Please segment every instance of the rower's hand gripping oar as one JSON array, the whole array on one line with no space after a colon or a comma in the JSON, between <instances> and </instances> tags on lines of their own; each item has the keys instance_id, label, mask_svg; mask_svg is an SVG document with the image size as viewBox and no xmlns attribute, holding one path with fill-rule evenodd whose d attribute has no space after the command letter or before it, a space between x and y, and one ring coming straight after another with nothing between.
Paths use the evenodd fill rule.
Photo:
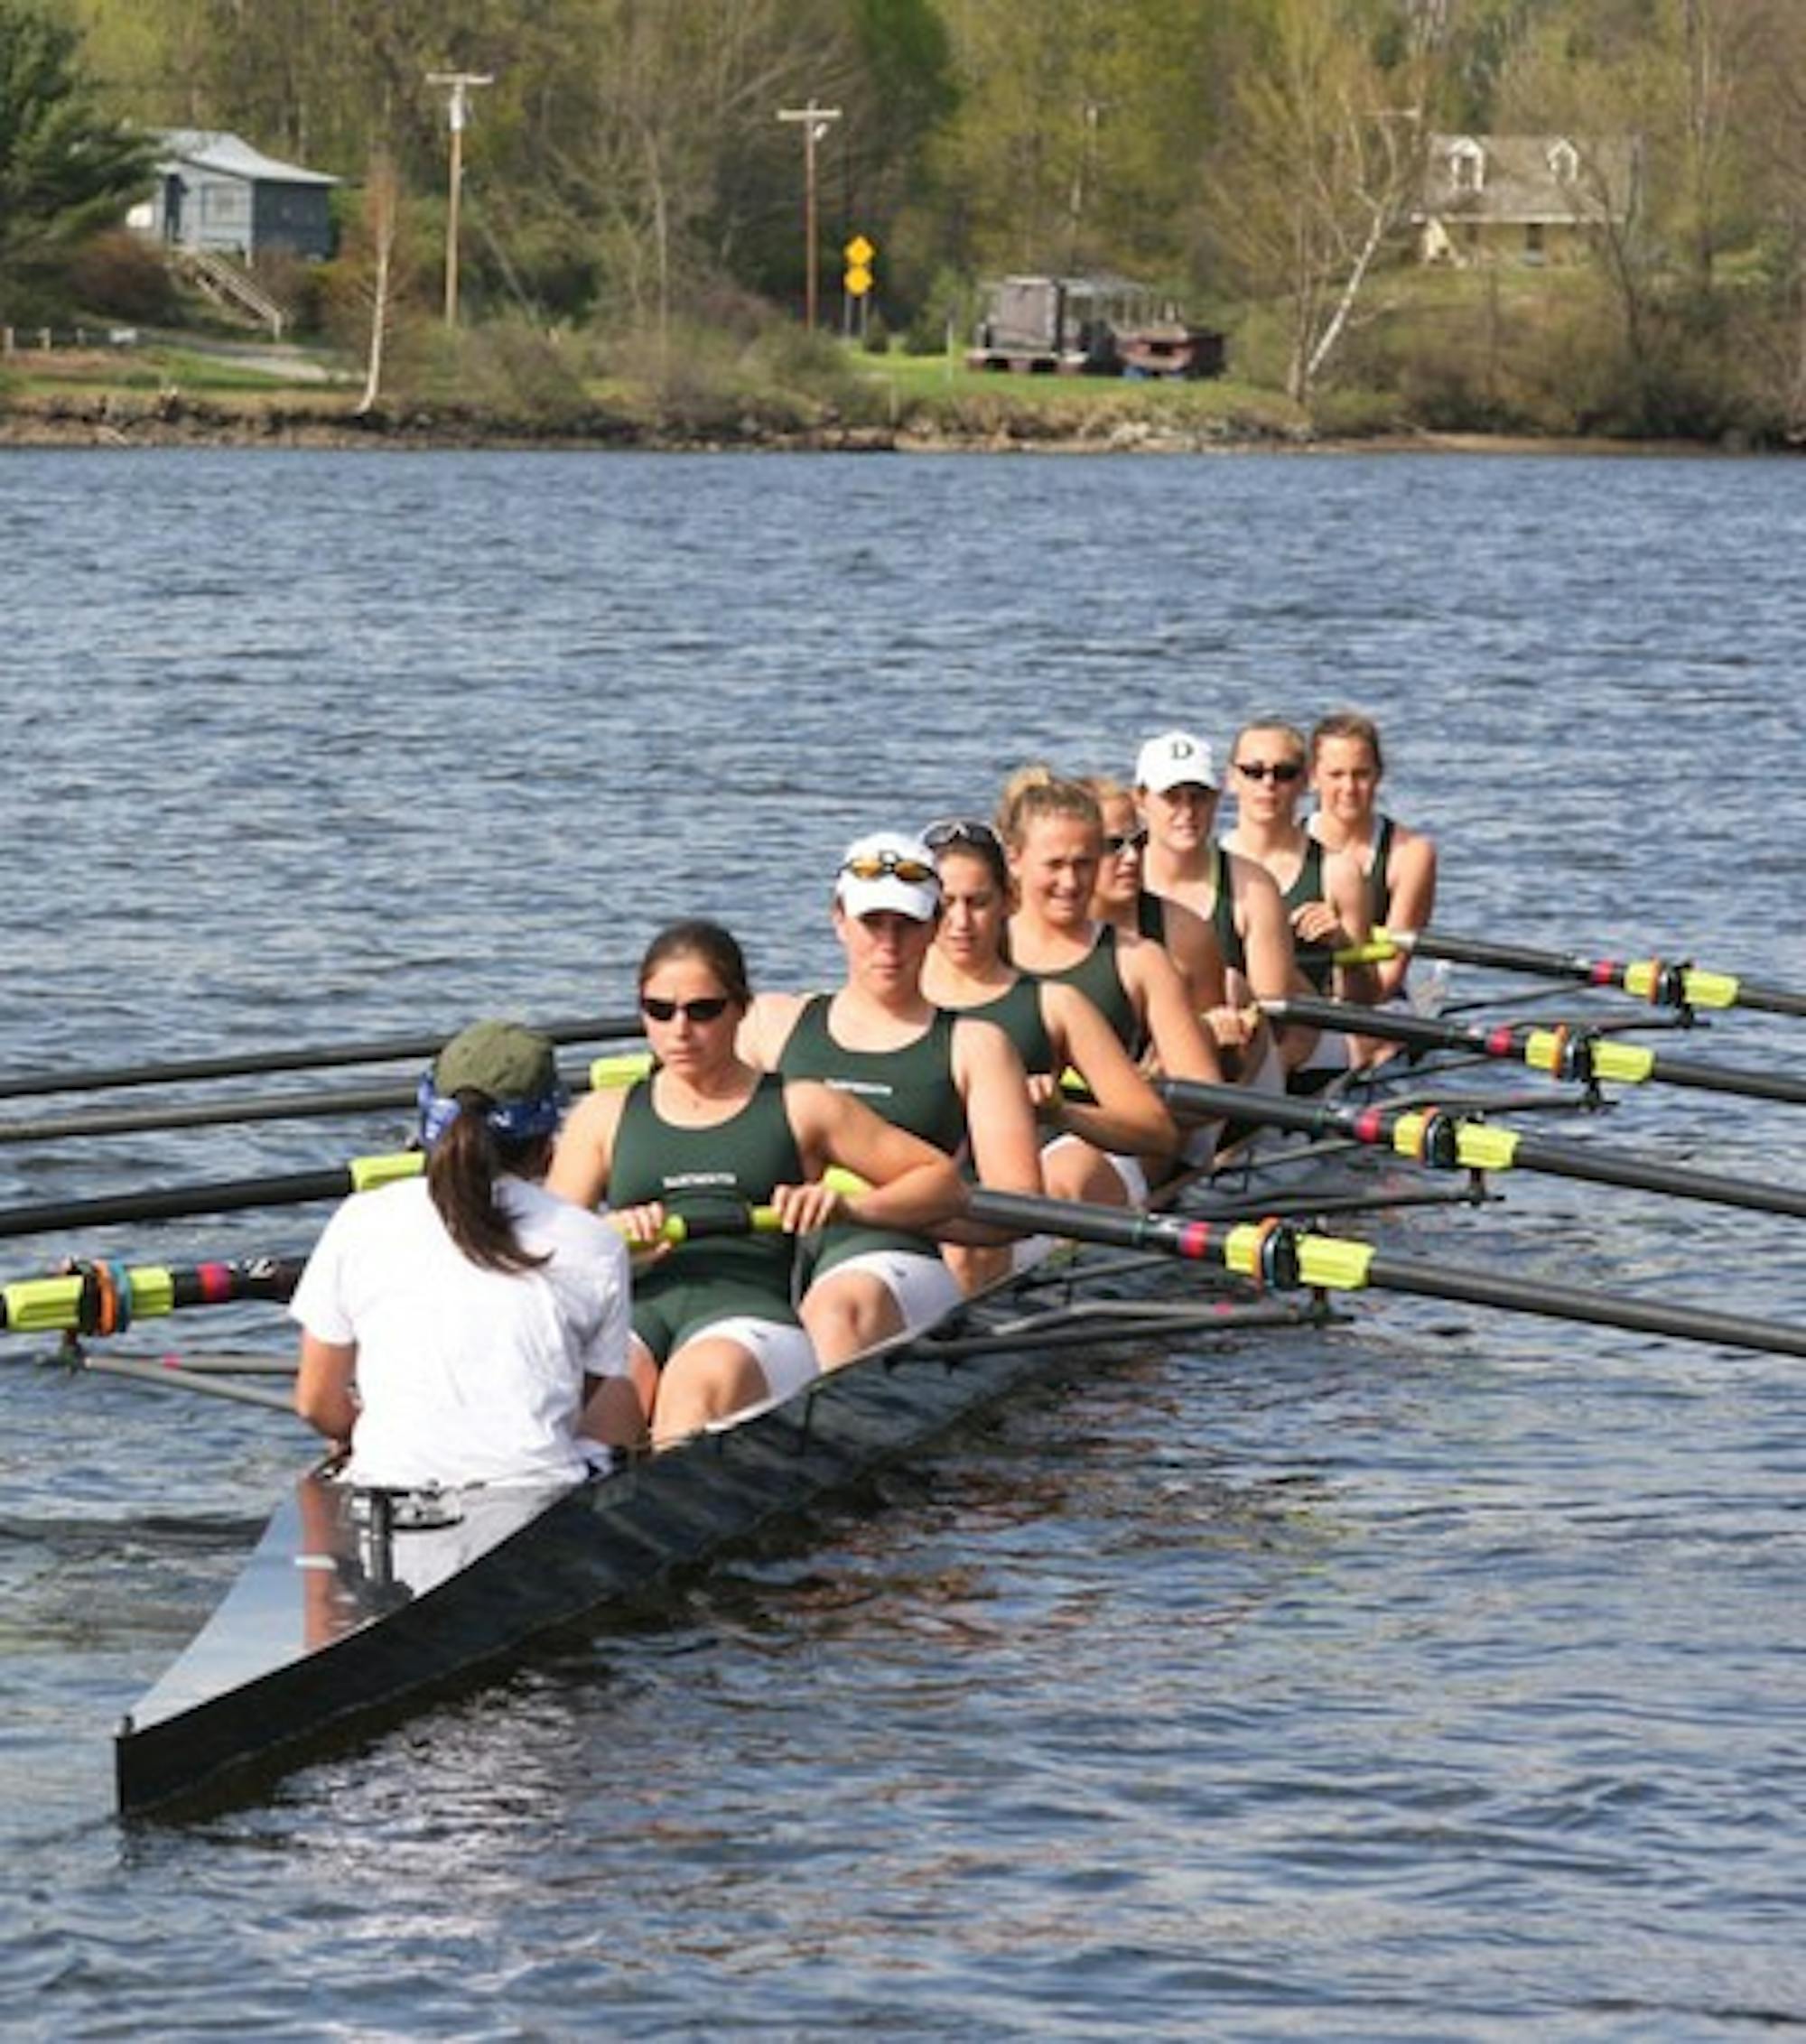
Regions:
<instances>
[{"instance_id":1,"label":"rower's hand gripping oar","mask_svg":"<svg viewBox=\"0 0 1806 2044\"><path fill-rule=\"evenodd\" d=\"M1806 993L1761 984L1733 974L1653 958L1633 961L1616 961L1460 935L1432 929L1413 932L1380 929L1373 931L1370 956L1406 954L1575 981L1597 988L1618 989L1652 1003L1683 1009L1727 1009L1736 1008L1806 1017Z\"/></svg>"},{"instance_id":2,"label":"rower's hand gripping oar","mask_svg":"<svg viewBox=\"0 0 1806 2044\"><path fill-rule=\"evenodd\" d=\"M1386 1290L1746 1350L1806 1357L1806 1329L1747 1316L1630 1298L1554 1282L1524 1280L1387 1253L1363 1242L1299 1231L1280 1220L1233 1225L976 1188L968 1195L973 1216L993 1225L1209 1263L1272 1289Z\"/></svg>"},{"instance_id":3,"label":"rower's hand gripping oar","mask_svg":"<svg viewBox=\"0 0 1806 2044\"><path fill-rule=\"evenodd\" d=\"M1388 1148L1400 1157L1434 1169L1496 1172L1511 1168L1798 1218L1806 1218L1806 1189L1755 1185L1727 1176L1665 1165L1631 1153L1551 1140L1462 1118L1443 1109L1337 1106L1197 1082L1161 1080L1155 1085L1177 1119L1190 1122L1225 1117L1316 1136L1339 1136L1362 1145Z\"/></svg>"},{"instance_id":4,"label":"rower's hand gripping oar","mask_svg":"<svg viewBox=\"0 0 1806 2044\"><path fill-rule=\"evenodd\" d=\"M1295 995L1260 1003L1271 1018L1402 1044L1417 1050L1448 1049L1522 1064L1556 1078L1586 1084L1658 1082L1790 1104L1806 1105L1806 1080L1669 1055L1582 1028L1530 1028L1521 1025L1485 1026L1413 1015L1404 1011Z\"/></svg>"}]
</instances>

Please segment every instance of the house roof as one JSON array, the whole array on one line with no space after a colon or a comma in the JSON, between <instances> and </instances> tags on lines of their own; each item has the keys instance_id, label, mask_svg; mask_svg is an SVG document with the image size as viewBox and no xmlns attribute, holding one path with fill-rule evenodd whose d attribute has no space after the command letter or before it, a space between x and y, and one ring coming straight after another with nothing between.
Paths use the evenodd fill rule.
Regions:
<instances>
[{"instance_id":1,"label":"house roof","mask_svg":"<svg viewBox=\"0 0 1806 2044\"><path fill-rule=\"evenodd\" d=\"M1637 144L1632 136L1588 138L1560 135L1431 135L1420 216L1494 223L1570 225L1626 218L1632 208L1637 168Z\"/></svg>"},{"instance_id":2,"label":"house roof","mask_svg":"<svg viewBox=\"0 0 1806 2044\"><path fill-rule=\"evenodd\" d=\"M340 182L337 178L284 163L263 153L230 132L182 129L163 131L160 138L162 150L161 168L182 163L255 182L330 187Z\"/></svg>"}]
</instances>

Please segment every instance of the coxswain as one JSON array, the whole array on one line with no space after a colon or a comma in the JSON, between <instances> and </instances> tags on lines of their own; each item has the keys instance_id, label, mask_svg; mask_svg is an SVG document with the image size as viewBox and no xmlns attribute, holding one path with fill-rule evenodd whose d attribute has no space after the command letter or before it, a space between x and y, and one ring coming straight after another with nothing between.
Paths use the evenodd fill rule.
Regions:
<instances>
[{"instance_id":1,"label":"coxswain","mask_svg":"<svg viewBox=\"0 0 1806 2044\"><path fill-rule=\"evenodd\" d=\"M565 1101L550 1042L516 1022L475 1023L446 1045L419 1089L420 1136L427 1154L424 1175L353 1195L333 1214L310 1259L290 1309L303 1327L294 1406L303 1418L349 1452L346 1480L379 1487L556 1484L582 1481L589 1466L583 1437L600 1439L630 1406L628 1251L618 1231L545 1189L544 1181Z\"/></svg>"}]
</instances>

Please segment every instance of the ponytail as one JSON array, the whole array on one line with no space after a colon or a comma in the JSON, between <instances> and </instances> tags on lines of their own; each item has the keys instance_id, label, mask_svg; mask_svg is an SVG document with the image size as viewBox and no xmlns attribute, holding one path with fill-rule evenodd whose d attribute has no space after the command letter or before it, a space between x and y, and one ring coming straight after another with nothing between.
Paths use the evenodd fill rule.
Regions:
<instances>
[{"instance_id":1,"label":"ponytail","mask_svg":"<svg viewBox=\"0 0 1806 2044\"><path fill-rule=\"evenodd\" d=\"M454 1096L460 1109L432 1144L425 1171L430 1196L456 1247L475 1266L506 1275L519 1275L545 1264L549 1256L529 1251L517 1236L513 1218L497 1197L498 1180L504 1175L542 1177L548 1163L551 1138L543 1134L514 1139L499 1137L490 1127L485 1111L494 1103L479 1091L465 1090Z\"/></svg>"}]
</instances>

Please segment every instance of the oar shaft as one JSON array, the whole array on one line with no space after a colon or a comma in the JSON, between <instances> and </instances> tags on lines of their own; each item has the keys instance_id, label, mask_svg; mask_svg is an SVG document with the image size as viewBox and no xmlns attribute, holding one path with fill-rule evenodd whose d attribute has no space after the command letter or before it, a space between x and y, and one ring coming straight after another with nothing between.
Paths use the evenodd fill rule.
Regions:
<instances>
[{"instance_id":1,"label":"oar shaft","mask_svg":"<svg viewBox=\"0 0 1806 2044\"><path fill-rule=\"evenodd\" d=\"M136 1064L33 1072L0 1076L0 1099L284 1073L434 1057L454 1030L298 1047L230 1054ZM643 1022L638 1014L556 1020L534 1027L554 1044L617 1040L643 1035Z\"/></svg>"},{"instance_id":2,"label":"oar shaft","mask_svg":"<svg viewBox=\"0 0 1806 2044\"><path fill-rule=\"evenodd\" d=\"M327 1201L422 1172L424 1161L421 1152L408 1152L355 1160L351 1165L305 1172L240 1178L0 1209L0 1237L15 1237L68 1231L117 1222L174 1219L210 1213Z\"/></svg>"},{"instance_id":3,"label":"oar shaft","mask_svg":"<svg viewBox=\"0 0 1806 2044\"><path fill-rule=\"evenodd\" d=\"M1189 1121L1232 1114L1248 1121L1315 1136L1336 1135L1356 1143L1385 1147L1409 1160L1438 1167L1487 1171L1516 1169L1764 1212L1806 1219L1806 1190L1766 1185L1661 1163L1626 1153L1512 1132L1490 1124L1461 1120L1455 1113L1315 1103L1197 1082L1161 1081L1157 1088L1178 1120ZM1425 1139L1430 1130L1442 1138L1440 1144Z\"/></svg>"},{"instance_id":4,"label":"oar shaft","mask_svg":"<svg viewBox=\"0 0 1806 2044\"><path fill-rule=\"evenodd\" d=\"M1763 1352L1806 1356L1806 1328L1679 1305L1634 1299L1559 1283L1512 1278L1466 1268L1450 1268L1383 1252L1352 1240L1295 1231L1272 1221L1233 1226L977 1188L968 1197L973 1217L992 1225L1131 1249L1141 1249L1226 1268L1280 1290L1302 1286L1343 1290L1377 1288Z\"/></svg>"},{"instance_id":5,"label":"oar shaft","mask_svg":"<svg viewBox=\"0 0 1806 2044\"><path fill-rule=\"evenodd\" d=\"M1653 958L1623 962L1461 935L1432 929L1417 932L1386 932L1382 937L1399 950L1432 959L1569 980L1597 987L1620 989L1638 998L1670 1006L1723 1009L1735 1007L1806 1017L1806 993L1753 982L1736 975Z\"/></svg>"},{"instance_id":6,"label":"oar shaft","mask_svg":"<svg viewBox=\"0 0 1806 2044\"><path fill-rule=\"evenodd\" d=\"M1589 1036L1585 1032L1481 1027L1303 996L1289 996L1261 1004L1274 1019L1374 1037L1420 1050L1448 1048L1516 1062L1563 1077L1564 1045L1584 1045L1596 1078L1606 1083L1650 1081L1783 1104L1806 1105L1806 1081L1788 1074L1727 1066L1655 1052L1643 1046Z\"/></svg>"},{"instance_id":7,"label":"oar shaft","mask_svg":"<svg viewBox=\"0 0 1806 2044\"><path fill-rule=\"evenodd\" d=\"M1375 1252L1367 1266L1366 1283L1373 1287L1464 1303L1488 1305L1542 1317L1580 1322L1716 1345L1806 1357L1806 1329L1760 1319L1671 1304L1636 1300L1554 1282L1516 1280L1470 1268L1454 1269L1404 1257Z\"/></svg>"}]
</instances>

